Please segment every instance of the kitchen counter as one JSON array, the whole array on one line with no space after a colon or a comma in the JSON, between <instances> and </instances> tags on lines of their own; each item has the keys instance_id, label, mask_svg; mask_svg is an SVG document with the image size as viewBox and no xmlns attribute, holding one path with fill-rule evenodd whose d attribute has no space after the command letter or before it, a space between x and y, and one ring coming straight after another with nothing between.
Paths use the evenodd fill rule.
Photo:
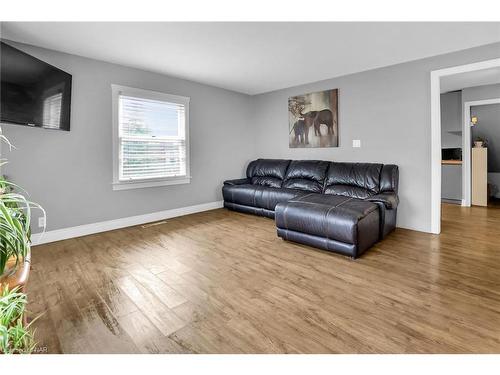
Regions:
<instances>
[{"instance_id":1,"label":"kitchen counter","mask_svg":"<svg viewBox=\"0 0 500 375\"><path fill-rule=\"evenodd\" d=\"M442 165L462 165L462 160L442 160Z\"/></svg>"}]
</instances>

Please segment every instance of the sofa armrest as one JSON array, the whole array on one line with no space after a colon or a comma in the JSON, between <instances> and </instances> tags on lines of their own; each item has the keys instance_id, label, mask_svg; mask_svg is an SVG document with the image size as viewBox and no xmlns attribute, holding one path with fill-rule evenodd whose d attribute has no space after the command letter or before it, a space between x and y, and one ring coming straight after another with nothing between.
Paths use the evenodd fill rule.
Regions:
<instances>
[{"instance_id":1,"label":"sofa armrest","mask_svg":"<svg viewBox=\"0 0 500 375\"><path fill-rule=\"evenodd\" d=\"M373 202L376 202L383 203L387 209L393 209L397 208L399 201L398 195L396 193L392 192L384 192L382 193L368 197L366 200Z\"/></svg>"},{"instance_id":2,"label":"sofa armrest","mask_svg":"<svg viewBox=\"0 0 500 375\"><path fill-rule=\"evenodd\" d=\"M246 178L240 178L242 179L238 179L228 180L224 181L224 185L238 185L249 184L251 183L250 179Z\"/></svg>"}]
</instances>

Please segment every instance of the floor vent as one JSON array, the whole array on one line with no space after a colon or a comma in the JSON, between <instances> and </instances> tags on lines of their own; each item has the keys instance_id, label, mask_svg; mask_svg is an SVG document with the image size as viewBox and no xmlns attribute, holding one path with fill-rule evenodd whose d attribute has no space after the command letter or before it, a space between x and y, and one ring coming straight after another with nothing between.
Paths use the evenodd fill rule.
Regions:
<instances>
[{"instance_id":1,"label":"floor vent","mask_svg":"<svg viewBox=\"0 0 500 375\"><path fill-rule=\"evenodd\" d=\"M160 221L146 224L141 226L142 228L146 228L159 225L164 224L168 223L167 222L163 220L164 221Z\"/></svg>"}]
</instances>

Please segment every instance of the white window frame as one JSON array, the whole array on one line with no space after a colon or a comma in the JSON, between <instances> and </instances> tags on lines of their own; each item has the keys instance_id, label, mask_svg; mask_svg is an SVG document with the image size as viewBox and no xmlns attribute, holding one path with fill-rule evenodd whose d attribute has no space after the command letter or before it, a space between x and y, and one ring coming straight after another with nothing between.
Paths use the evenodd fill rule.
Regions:
<instances>
[{"instance_id":1,"label":"white window frame","mask_svg":"<svg viewBox=\"0 0 500 375\"><path fill-rule=\"evenodd\" d=\"M189 184L191 179L190 170L190 153L189 130L189 106L190 98L188 97L173 95L160 92L147 90L112 84L112 109L113 145L112 149L113 155L113 183L112 181L113 190L121 190L183 184ZM185 109L185 126L186 160L186 176L156 178L138 179L124 181L119 179L119 152L120 147L119 140L119 94L146 99L157 100L184 105Z\"/></svg>"}]
</instances>

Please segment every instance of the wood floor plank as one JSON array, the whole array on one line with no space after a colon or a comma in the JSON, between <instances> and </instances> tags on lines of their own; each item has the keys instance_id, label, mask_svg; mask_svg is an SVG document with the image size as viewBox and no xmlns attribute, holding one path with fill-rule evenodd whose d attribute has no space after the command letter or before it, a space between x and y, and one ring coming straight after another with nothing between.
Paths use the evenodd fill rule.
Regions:
<instances>
[{"instance_id":1,"label":"wood floor plank","mask_svg":"<svg viewBox=\"0 0 500 375\"><path fill-rule=\"evenodd\" d=\"M124 316L118 318L119 323L129 335L134 343L139 349L140 352L146 354L168 353L172 354L189 353L191 352L168 337L164 336L150 321L141 311L136 311Z\"/></svg>"},{"instance_id":2,"label":"wood floor plank","mask_svg":"<svg viewBox=\"0 0 500 375\"><path fill-rule=\"evenodd\" d=\"M284 241L277 237L274 222L265 218L219 209L167 220L153 226L137 226L34 247L32 258L33 268L28 294L33 315L45 311L43 317L34 324L38 329L38 340L51 353L100 353L104 352L175 353L500 353L500 245L500 208L463 207L445 204L442 208L442 234L438 236L399 228L356 260L302 245Z\"/></svg>"},{"instance_id":3,"label":"wood floor plank","mask_svg":"<svg viewBox=\"0 0 500 375\"><path fill-rule=\"evenodd\" d=\"M164 304L169 308L173 308L188 301L187 299L170 287L154 274L142 266L136 266L128 269L131 274L139 283L151 293L155 295Z\"/></svg>"},{"instance_id":4,"label":"wood floor plank","mask_svg":"<svg viewBox=\"0 0 500 375\"><path fill-rule=\"evenodd\" d=\"M139 350L130 336L123 328L109 309L107 305L103 303L91 305L81 310L81 312L86 324L86 332L85 336L96 346L99 353L117 354L120 353L137 353Z\"/></svg>"},{"instance_id":5,"label":"wood floor plank","mask_svg":"<svg viewBox=\"0 0 500 375\"><path fill-rule=\"evenodd\" d=\"M138 282L130 276L118 280L117 283L124 293L128 295L134 302L137 306L148 318L162 334L166 336L185 326L185 323L179 318L153 294L145 288Z\"/></svg>"},{"instance_id":6,"label":"wood floor plank","mask_svg":"<svg viewBox=\"0 0 500 375\"><path fill-rule=\"evenodd\" d=\"M89 334L86 319L76 304L65 290L62 284L59 283L47 284L44 292L40 294L36 294L37 298L44 299L48 307L47 313L53 323L54 330L48 334L56 336L62 353L96 353L100 352L96 342L92 340ZM37 341L48 344L49 345L51 338L40 337L42 332L38 331ZM57 353L57 347L47 346L48 353ZM36 321L35 326L37 329L44 321ZM28 295L33 297L33 294Z\"/></svg>"},{"instance_id":7,"label":"wood floor plank","mask_svg":"<svg viewBox=\"0 0 500 375\"><path fill-rule=\"evenodd\" d=\"M55 334L56 328L49 312L50 307L46 298L38 298L30 300L29 307L27 311L27 316L30 321L36 319L34 323L36 323L36 353L53 354L62 352L62 348L57 334ZM43 284L39 274L36 269L32 269L30 273L30 280L26 292L30 295L34 295L35 292L38 295L42 295L43 291L39 286Z\"/></svg>"}]
</instances>

